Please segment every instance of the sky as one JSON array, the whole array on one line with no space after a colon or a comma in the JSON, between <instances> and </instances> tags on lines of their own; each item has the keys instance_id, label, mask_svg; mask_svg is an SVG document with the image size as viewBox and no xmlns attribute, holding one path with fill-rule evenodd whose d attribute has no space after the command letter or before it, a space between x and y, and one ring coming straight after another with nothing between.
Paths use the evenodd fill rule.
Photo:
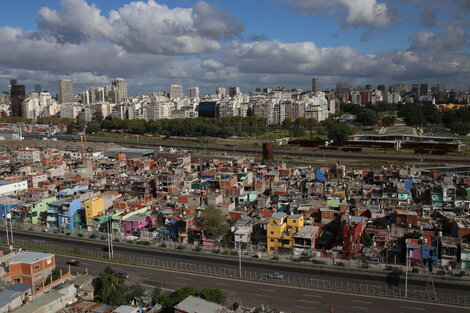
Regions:
<instances>
[{"instance_id":1,"label":"sky","mask_svg":"<svg viewBox=\"0 0 470 313\"><path fill-rule=\"evenodd\" d=\"M116 77L128 79L130 95L169 89L170 84L182 84L185 91L189 86L199 86L203 93L214 92L216 86L240 86L243 92L261 88L279 86L294 88L310 89L312 77L321 78L321 88L334 88L337 81L348 82L355 86L368 84L425 83L433 86L442 81L447 87L468 90L470 86L470 0L207 0L203 1L183 0L149 0L143 1L105 0L15 0L0 9L0 90L8 90L9 79L17 79L31 91L36 82L55 94L57 79L73 79L76 94L89 86L106 84Z\"/></svg>"}]
</instances>

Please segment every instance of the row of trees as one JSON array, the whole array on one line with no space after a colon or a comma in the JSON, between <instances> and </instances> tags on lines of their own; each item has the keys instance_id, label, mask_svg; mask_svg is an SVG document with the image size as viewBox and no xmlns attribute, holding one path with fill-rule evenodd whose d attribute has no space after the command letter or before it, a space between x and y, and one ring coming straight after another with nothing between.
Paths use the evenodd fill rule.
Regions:
<instances>
[{"instance_id":1,"label":"row of trees","mask_svg":"<svg viewBox=\"0 0 470 313\"><path fill-rule=\"evenodd\" d=\"M132 120L121 120L117 119L109 120L104 120L100 123L92 123L87 126L87 133L95 133L101 129L112 130L119 130L128 131L137 134L147 133L174 136L199 136L222 137L239 136L244 137L260 135L265 132L267 125L267 121L265 118L251 117L233 117L224 119L204 118L180 119L165 119L148 121L136 119Z\"/></svg>"}]
</instances>

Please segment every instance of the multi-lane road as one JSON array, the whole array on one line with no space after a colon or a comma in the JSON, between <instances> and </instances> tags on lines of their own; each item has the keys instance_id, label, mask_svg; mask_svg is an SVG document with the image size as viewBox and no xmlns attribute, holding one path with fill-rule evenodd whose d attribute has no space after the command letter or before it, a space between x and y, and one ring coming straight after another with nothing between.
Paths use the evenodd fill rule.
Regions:
<instances>
[{"instance_id":1,"label":"multi-lane road","mask_svg":"<svg viewBox=\"0 0 470 313\"><path fill-rule=\"evenodd\" d=\"M321 291L285 286L276 283L250 282L204 275L177 272L152 268L109 263L105 261L88 260L78 258L81 262L80 267L72 267L72 273L87 273L95 275L102 271L108 265L116 271L126 271L129 275L129 283L140 283L147 287L156 287L173 290L184 286L191 285L201 288L220 288L228 295L229 302L237 302L247 306L263 306L287 312L306 313L316 312L353 313L418 313L422 312L433 313L440 313L448 311L457 312L470 312L470 309L436 304L428 304L420 302L381 298L364 295L354 295L328 291ZM56 263L63 267L68 258L64 256L56 256Z\"/></svg>"},{"instance_id":2,"label":"multi-lane road","mask_svg":"<svg viewBox=\"0 0 470 313\"><path fill-rule=\"evenodd\" d=\"M311 290L303 290L282 286L276 286L276 293L272 293L271 289L255 283L235 281L226 282L227 279L170 272L163 270L147 268L144 272L141 268L131 268L127 270L135 280L148 285L159 285L163 282L163 287L172 289L190 284L194 284L200 287L222 287L227 284L224 289L245 302L251 299L255 302L246 302L251 304L262 303L277 303L279 308L289 308L293 311L300 312L300 308L295 308L295 306L309 307L308 303L321 305L325 303L311 298L314 297ZM376 286L387 287L385 280L386 274L369 274L346 271L335 271L327 269L314 267L310 265L300 266L291 266L284 264L264 263L245 258L242 263L243 271L260 276L267 273L276 272L282 272L285 277L308 279L320 279L340 283L352 283ZM126 245L117 245L114 252L118 253L140 257L188 263L199 265L233 269L235 272L238 268L238 259L217 257L205 255L197 255L130 246ZM48 235L42 233L16 232L14 238L30 241L36 240L53 244L99 252L105 246L105 242L95 241L83 241L62 236ZM470 297L470 283L456 283L435 281L436 291L440 293L446 293L462 297ZM409 292L425 290L426 280L418 280L413 278L409 280ZM371 302L375 306L375 302L384 300L363 300L361 296L341 295L341 299L347 299L351 298L352 306L361 307L360 301ZM105 264L84 260L81 266L81 271L87 266L91 272L104 268ZM281 299L284 294L289 295L291 303ZM324 292L325 296L330 295L331 303L335 303L332 293ZM400 277L400 287L404 288L404 277ZM58 264L65 264L65 260L58 257ZM114 268L122 268L127 266L115 264ZM395 311L403 309L394 305ZM309 299L305 294L311 295ZM392 301L400 303L397 299ZM154 273L150 277L148 273Z\"/></svg>"}]
</instances>

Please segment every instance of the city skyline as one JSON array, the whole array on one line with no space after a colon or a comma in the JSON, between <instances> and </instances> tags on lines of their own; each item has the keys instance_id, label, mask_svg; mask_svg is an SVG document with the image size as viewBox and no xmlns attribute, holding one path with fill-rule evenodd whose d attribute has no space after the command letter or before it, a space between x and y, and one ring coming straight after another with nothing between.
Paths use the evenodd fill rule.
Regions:
<instances>
[{"instance_id":1,"label":"city skyline","mask_svg":"<svg viewBox=\"0 0 470 313\"><path fill-rule=\"evenodd\" d=\"M182 85L185 91L189 86L198 86L202 93L212 92L215 86L240 86L243 91L272 86L298 87L307 90L311 89L311 77L321 78L321 88L333 89L336 82L345 81L354 85L408 83L427 83L431 86L441 81L449 88L468 90L470 67L469 42L468 30L470 23L464 16L470 11L469 3L459 0L447 1L445 5L438 1L378 1L374 0L346 1L260 0L255 3L245 0L234 2L228 1L151 1L145 2L89 0L62 0L40 1L22 0L4 9L0 15L4 24L0 26L0 40L4 43L0 49L0 84L5 91L10 79L18 79L30 89L38 83L52 92L58 79L72 79L78 90L94 85L106 83L116 77L122 77L129 82L129 95L167 89L172 84Z\"/></svg>"}]
</instances>

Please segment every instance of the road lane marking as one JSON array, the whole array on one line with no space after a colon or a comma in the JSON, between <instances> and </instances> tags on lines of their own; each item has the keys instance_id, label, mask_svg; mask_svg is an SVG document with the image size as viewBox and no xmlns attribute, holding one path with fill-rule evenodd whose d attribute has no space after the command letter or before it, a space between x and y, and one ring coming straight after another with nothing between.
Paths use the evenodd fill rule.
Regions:
<instances>
[{"instance_id":1,"label":"road lane marking","mask_svg":"<svg viewBox=\"0 0 470 313\"><path fill-rule=\"evenodd\" d=\"M270 295L260 294L256 293L253 295L265 297L270 297Z\"/></svg>"},{"instance_id":2,"label":"road lane marking","mask_svg":"<svg viewBox=\"0 0 470 313\"><path fill-rule=\"evenodd\" d=\"M182 277L175 277L176 279L185 280L191 280L193 279Z\"/></svg>"},{"instance_id":3,"label":"road lane marking","mask_svg":"<svg viewBox=\"0 0 470 313\"><path fill-rule=\"evenodd\" d=\"M352 302L360 303L371 304L372 304L372 302L359 300L352 300Z\"/></svg>"},{"instance_id":4,"label":"road lane marking","mask_svg":"<svg viewBox=\"0 0 470 313\"><path fill-rule=\"evenodd\" d=\"M409 309L422 310L426 310L424 308L416 307L404 306L400 306L403 308Z\"/></svg>"},{"instance_id":5,"label":"road lane marking","mask_svg":"<svg viewBox=\"0 0 470 313\"><path fill-rule=\"evenodd\" d=\"M369 308L356 306L352 306L352 308L364 310L369 310Z\"/></svg>"},{"instance_id":6,"label":"road lane marking","mask_svg":"<svg viewBox=\"0 0 470 313\"><path fill-rule=\"evenodd\" d=\"M316 308L309 307L299 306L294 306L297 308L305 309L312 310L316 310Z\"/></svg>"},{"instance_id":7,"label":"road lane marking","mask_svg":"<svg viewBox=\"0 0 470 313\"><path fill-rule=\"evenodd\" d=\"M324 296L312 294L302 294L302 296L312 297L321 298Z\"/></svg>"},{"instance_id":8,"label":"road lane marking","mask_svg":"<svg viewBox=\"0 0 470 313\"><path fill-rule=\"evenodd\" d=\"M271 292L275 292L275 290L269 289L259 288L256 290Z\"/></svg>"},{"instance_id":9,"label":"road lane marking","mask_svg":"<svg viewBox=\"0 0 470 313\"><path fill-rule=\"evenodd\" d=\"M316 301L308 300L297 300L300 302L311 303L315 303L315 304L320 302Z\"/></svg>"}]
</instances>

